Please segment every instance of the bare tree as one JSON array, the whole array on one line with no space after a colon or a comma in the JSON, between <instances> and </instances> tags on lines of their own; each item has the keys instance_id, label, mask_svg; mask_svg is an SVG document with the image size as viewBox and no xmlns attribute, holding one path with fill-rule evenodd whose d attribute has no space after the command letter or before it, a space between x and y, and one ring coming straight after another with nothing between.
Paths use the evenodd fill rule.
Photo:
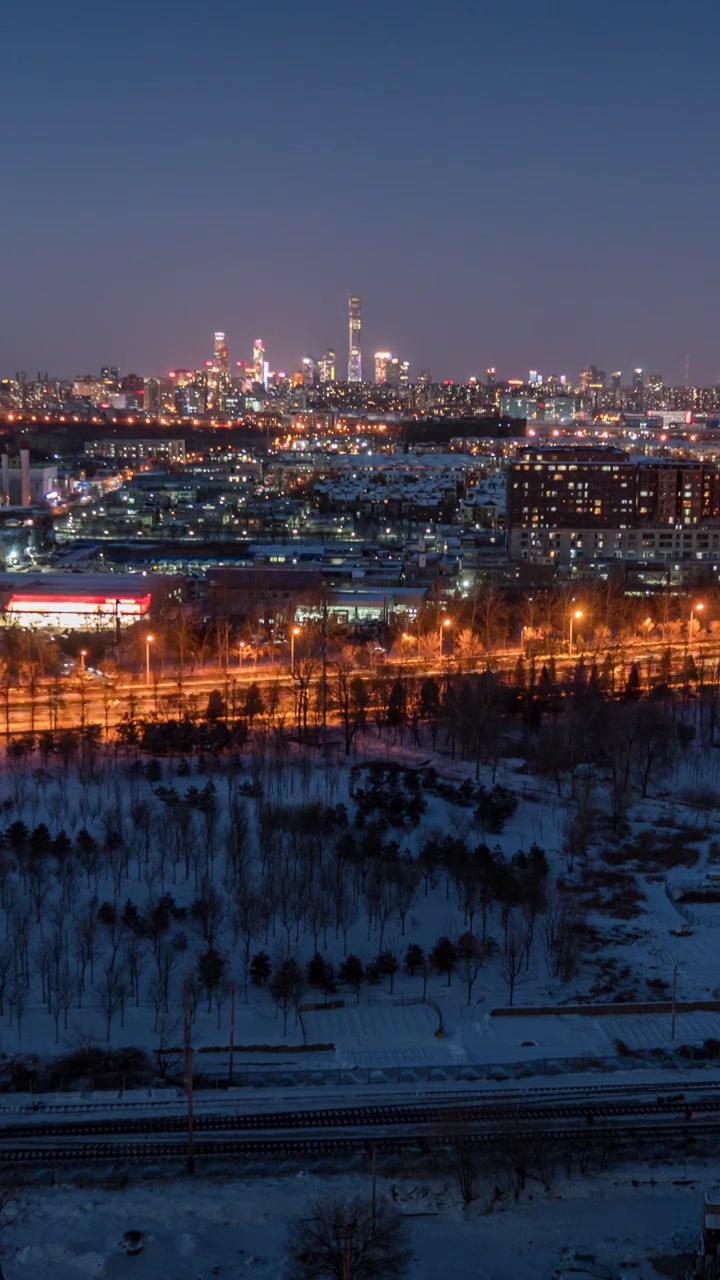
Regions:
<instances>
[{"instance_id":1,"label":"bare tree","mask_svg":"<svg viewBox=\"0 0 720 1280\"><path fill-rule=\"evenodd\" d=\"M322 881L311 889L306 908L306 922L313 935L314 950L318 951L318 942L320 931L323 930L326 938L326 932L330 917L330 903Z\"/></svg>"},{"instance_id":2,"label":"bare tree","mask_svg":"<svg viewBox=\"0 0 720 1280\"><path fill-rule=\"evenodd\" d=\"M12 1027L12 1017L14 1011L19 1040L22 1038L22 1021L26 1005L28 993L28 984L26 975L24 971L18 971L11 980L7 997L9 1013L9 1023Z\"/></svg>"},{"instance_id":3,"label":"bare tree","mask_svg":"<svg viewBox=\"0 0 720 1280\"><path fill-rule=\"evenodd\" d=\"M467 1207L472 1203L475 1197L475 1180L477 1172L477 1165L474 1151L468 1140L458 1137L454 1143L455 1169L463 1205Z\"/></svg>"},{"instance_id":4,"label":"bare tree","mask_svg":"<svg viewBox=\"0 0 720 1280\"><path fill-rule=\"evenodd\" d=\"M248 998L248 974L252 942L260 928L262 916L259 892L246 875L242 875L235 889L235 923L243 942L243 978L245 1003Z\"/></svg>"},{"instance_id":5,"label":"bare tree","mask_svg":"<svg viewBox=\"0 0 720 1280\"><path fill-rule=\"evenodd\" d=\"M580 946L583 918L577 903L572 904L556 889L547 899L544 922L544 946L547 968L551 976L566 981L574 972Z\"/></svg>"},{"instance_id":6,"label":"bare tree","mask_svg":"<svg viewBox=\"0 0 720 1280\"><path fill-rule=\"evenodd\" d=\"M159 974L154 974L149 981L147 993L155 1015L153 1032L157 1034L161 1017L164 1013L165 999L162 978ZM164 1015L165 1019L170 1015Z\"/></svg>"},{"instance_id":7,"label":"bare tree","mask_svg":"<svg viewBox=\"0 0 720 1280\"><path fill-rule=\"evenodd\" d=\"M94 983L94 964L98 951L98 944L99 924L97 914L97 903L96 899L91 899L85 905L83 909L79 914L75 924L76 936L76 948L81 967L80 982L80 992L84 991L84 975L86 965L90 964L90 981Z\"/></svg>"},{"instance_id":8,"label":"bare tree","mask_svg":"<svg viewBox=\"0 0 720 1280\"><path fill-rule=\"evenodd\" d=\"M383 1199L374 1206L370 1197L358 1195L350 1198L328 1197L311 1202L290 1227L287 1246L288 1280L398 1280L406 1272L412 1257L408 1228L394 1207Z\"/></svg>"},{"instance_id":9,"label":"bare tree","mask_svg":"<svg viewBox=\"0 0 720 1280\"><path fill-rule=\"evenodd\" d=\"M209 879L204 878L201 884L199 896L192 905L190 914L197 930L202 940L208 948L216 947L224 919L225 911L225 906L222 895L213 885Z\"/></svg>"},{"instance_id":10,"label":"bare tree","mask_svg":"<svg viewBox=\"0 0 720 1280\"><path fill-rule=\"evenodd\" d=\"M654 772L660 773L666 769L672 757L675 738L675 727L672 716L667 707L658 702L645 701L638 704L635 710L634 728L635 732L635 752L634 767L642 798L646 798L651 778Z\"/></svg>"},{"instance_id":11,"label":"bare tree","mask_svg":"<svg viewBox=\"0 0 720 1280\"><path fill-rule=\"evenodd\" d=\"M508 927L503 951L501 957L500 968L502 976L508 984L509 992L509 1005L512 1007L516 980L522 969L525 947L522 929L514 917L511 917Z\"/></svg>"},{"instance_id":12,"label":"bare tree","mask_svg":"<svg viewBox=\"0 0 720 1280\"><path fill-rule=\"evenodd\" d=\"M276 1009L282 1010L283 1016L283 1035L286 1035L288 1013L291 1007L295 1006L296 1014L304 989L304 975L294 955L287 955L276 960L269 986L270 993L276 1004Z\"/></svg>"},{"instance_id":13,"label":"bare tree","mask_svg":"<svg viewBox=\"0 0 720 1280\"><path fill-rule=\"evenodd\" d=\"M22 1195L16 1174L11 1170L0 1182L0 1256L4 1255L6 1238L12 1230L26 1215L26 1203ZM4 1271L0 1260L0 1280L4 1280Z\"/></svg>"},{"instance_id":14,"label":"bare tree","mask_svg":"<svg viewBox=\"0 0 720 1280\"><path fill-rule=\"evenodd\" d=\"M336 674L335 700L344 730L346 756L350 755L352 745L355 735L364 724L368 698L363 680L353 675L356 659L352 648L345 648L335 662Z\"/></svg>"},{"instance_id":15,"label":"bare tree","mask_svg":"<svg viewBox=\"0 0 720 1280\"><path fill-rule=\"evenodd\" d=\"M180 1060L182 1050L177 1047L178 1030L180 1021L178 1017L164 1014L160 1017L162 1010L162 991L160 988L160 1007L156 1006L156 1017L155 1032L158 1033L158 1018L159 1020L159 1045L154 1051L156 1063L160 1077L163 1081L167 1082L170 1068L173 1063L177 1066Z\"/></svg>"},{"instance_id":16,"label":"bare tree","mask_svg":"<svg viewBox=\"0 0 720 1280\"><path fill-rule=\"evenodd\" d=\"M251 849L250 838L250 830L246 803L235 797L229 801L228 826L225 842L227 857L227 866L233 882L237 884L241 882L247 867L248 857Z\"/></svg>"},{"instance_id":17,"label":"bare tree","mask_svg":"<svg viewBox=\"0 0 720 1280\"><path fill-rule=\"evenodd\" d=\"M36 913L36 923L41 926L42 918L42 910L52 885L48 864L43 858L38 857L31 860L27 871L30 896Z\"/></svg>"},{"instance_id":18,"label":"bare tree","mask_svg":"<svg viewBox=\"0 0 720 1280\"><path fill-rule=\"evenodd\" d=\"M0 1018L4 1015L5 1000L13 966L13 953L8 944L3 944L0 948Z\"/></svg>"},{"instance_id":19,"label":"bare tree","mask_svg":"<svg viewBox=\"0 0 720 1280\"><path fill-rule=\"evenodd\" d=\"M66 1032L68 1029L68 1019L70 1006L75 992L76 985L68 968L64 968L59 972L57 983L58 997L63 1013L63 1027Z\"/></svg>"},{"instance_id":20,"label":"bare tree","mask_svg":"<svg viewBox=\"0 0 720 1280\"><path fill-rule=\"evenodd\" d=\"M393 889L394 903L401 921L401 934L405 936L405 927L406 917L415 900L421 877L417 862L410 856L403 858L393 872Z\"/></svg>"},{"instance_id":21,"label":"bare tree","mask_svg":"<svg viewBox=\"0 0 720 1280\"><path fill-rule=\"evenodd\" d=\"M47 989L47 997L48 1007L54 1022L55 1030L55 1043L59 1044L59 1028L62 1005L59 982L57 980L57 975L50 973L48 978Z\"/></svg>"},{"instance_id":22,"label":"bare tree","mask_svg":"<svg viewBox=\"0 0 720 1280\"><path fill-rule=\"evenodd\" d=\"M460 982L467 986L468 992L467 1005L471 1005L473 988L481 970L483 958L482 945L471 933L466 933L460 936L457 946L458 961L457 970Z\"/></svg>"},{"instance_id":23,"label":"bare tree","mask_svg":"<svg viewBox=\"0 0 720 1280\"><path fill-rule=\"evenodd\" d=\"M112 1020L121 1005L123 997L120 975L118 969L111 964L106 964L104 968L102 981L99 993L99 1002L106 1019L106 1039L109 1043Z\"/></svg>"},{"instance_id":24,"label":"bare tree","mask_svg":"<svg viewBox=\"0 0 720 1280\"><path fill-rule=\"evenodd\" d=\"M140 1005L140 979L147 957L147 941L138 931L131 931L125 939L123 949L123 958L130 982L130 997L135 997L136 1007Z\"/></svg>"}]
</instances>

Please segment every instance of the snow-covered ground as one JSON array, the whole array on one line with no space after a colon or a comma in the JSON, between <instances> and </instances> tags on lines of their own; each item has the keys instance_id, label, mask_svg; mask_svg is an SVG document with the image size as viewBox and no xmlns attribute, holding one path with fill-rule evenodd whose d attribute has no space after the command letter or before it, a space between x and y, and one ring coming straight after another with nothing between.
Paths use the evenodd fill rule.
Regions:
<instances>
[{"instance_id":1,"label":"snow-covered ground","mask_svg":"<svg viewBox=\"0 0 720 1280\"><path fill-rule=\"evenodd\" d=\"M0 788L4 829L21 822L30 832L44 822L52 839L65 832L69 853L3 851L0 891L0 967L9 966L0 1019L0 1048L7 1053L57 1054L90 1044L124 1046L179 1048L182 1039L181 988L207 942L190 911L206 877L221 898L215 942L226 966L213 1001L199 991L192 1032L198 1070L225 1057L203 1057L202 1049L229 1044L231 1013L230 983L234 984L235 1073L261 1064L264 1072L294 1064L325 1070L510 1064L586 1057L612 1059L620 1039L632 1050L672 1047L669 1015L496 1018L490 1010L508 1003L509 987L503 972L503 923L497 901L488 911L488 933L498 945L478 974L470 1002L459 977L432 973L426 993L436 1008L421 1004L424 978L403 973L402 960L410 942L429 950L442 933L456 938L469 928L457 886L438 871L427 892L421 879L403 921L394 908L382 922L355 881L341 902L342 926L337 928L335 902L318 934L318 949L338 968L347 952L369 961L384 947L395 951L401 964L391 996L388 979L355 992L339 987L343 1008L304 1013L301 1025L290 1008L286 1030L266 987L245 989L243 942L237 923L237 876L229 868L227 850L231 808L240 806L248 826L242 871L262 899L269 883L260 870L260 840L269 838L277 877L296 874L293 820L262 838L262 803L241 793L252 782L285 815L312 804L346 807L349 826L329 826L319 842L325 869L343 835L357 836L352 786L367 785L362 761L373 758L409 767L431 759L440 775L458 781L475 776L473 768L423 749L392 748L368 734L354 760L361 772L353 780L342 756L327 768L296 747L279 757L247 751L231 772L226 761L188 769L176 760L162 760L153 779L144 775L147 762L113 750L97 752L90 769L32 757L9 761ZM566 980L551 976L544 953L542 912L513 993L515 1006L554 1005L584 1000L668 999L675 974L678 1000L714 998L719 992L717 927L697 924L690 936L675 936L685 921L666 894L665 884L700 883L717 864L718 811L694 812L676 799L687 785L713 787L719 774L717 757L693 748L679 761L653 797L631 800L626 845L645 832L685 839L689 855L669 867L646 852L624 862L605 832L598 831L586 857L567 858L564 833L571 804L569 788L528 774L520 758L500 761L496 780L517 793L520 804L498 835L484 833L469 808L424 790L425 810L416 826L384 829L412 859L430 837L444 834L497 847L507 861L537 843L548 857L549 885L562 876L570 892L586 902L586 919L595 936ZM120 916L129 900L145 920L164 893L171 894L183 918L173 919L158 945L145 936L136 950L137 992L128 971L132 944L128 930L100 924L95 930L92 964L81 959L82 918L105 902ZM250 955L266 949L275 964L289 951L303 967L316 949L305 903L297 910L286 882L272 911L253 925ZM674 1045L720 1040L720 1014L679 1013ZM201 792L210 782L213 789L213 818L185 800L191 787ZM159 951L170 965L166 1009L158 1001ZM23 950L28 960L28 983L17 997L14 967ZM48 974L67 973L63 991L49 995ZM333 1044L335 1050L300 1054L303 1036L308 1043ZM88 855L77 842L84 829L98 846ZM603 809L603 780L597 779L596 813ZM158 788L175 789L175 806L158 795ZM611 902L612 877L623 875L622 888ZM117 973L124 996L106 994ZM27 868L34 861L44 863L34 882ZM252 1046L287 1046L278 1056ZM605 878L599 891L591 879L598 868ZM302 999L322 1001L321 993L307 989Z\"/></svg>"},{"instance_id":2,"label":"snow-covered ground","mask_svg":"<svg viewBox=\"0 0 720 1280\"><path fill-rule=\"evenodd\" d=\"M243 871L262 894L260 840L268 838L280 870L295 838L292 821L263 838L261 804L238 789L252 781L280 808L346 805L349 825L324 831L321 858L326 866L343 831L356 831L351 775L342 758L327 770L295 748L281 760L245 753L238 772L221 766L191 773L166 759L153 780L125 753L99 752L91 771L35 758L9 762L0 784L1 826L47 824L52 841L64 830L70 851L43 853L45 868L33 890L28 854L6 845L0 858L0 970L8 965L0 1024L0 1048L8 1055L36 1053L45 1058L83 1046L104 1047L109 1026L102 984L117 971L124 986L124 1010L111 1000L109 1046L137 1045L150 1054L182 1043L181 988L207 942L190 910L206 875L222 900L214 941L226 964L220 1000L199 996L192 1029L197 1069L227 1070L232 983L235 987L234 1074L264 1088L242 1088L242 1106L350 1103L353 1097L413 1096L414 1089L463 1090L462 1070L476 1064L499 1072L523 1062L528 1084L600 1082L600 1071L583 1074L581 1060L608 1071L609 1081L666 1081L669 1075L651 1061L618 1056L618 1040L633 1052L720 1040L720 1015L702 1011L677 1014L674 1044L669 1013L501 1017L491 1015L510 995L502 961L503 922L498 901L488 909L488 933L499 944L478 975L471 1000L458 976L431 973L423 1005L423 976L402 973L356 992L340 985L340 1008L288 1012L287 1030L266 988L245 987L243 939L236 926L237 880L227 869L231 806L240 804L248 822ZM626 833L614 843L599 819L586 856L568 857L564 832L573 804L569 787L528 774L519 758L500 761L496 779L519 794L519 806L499 835L484 835L509 860L537 843L547 854L550 886L562 876L568 893L584 900L590 940L571 976L552 977L544 954L542 912L514 993L515 1006L667 999L675 976L678 1000L713 999L719 992L717 928L710 922L678 937L685 920L667 895L666 885L700 885L718 868L719 813L713 808L695 811L678 800L685 787L718 786L718 759L692 748L645 801L633 794ZM83 1181L30 1189L28 1214L8 1239L7 1280L145 1280L166 1273L176 1280L280 1276L284 1227L315 1193L362 1186L358 1176L342 1173L328 1181L300 1174L242 1183L201 1177L111 1186ZM713 1168L662 1165L568 1177L556 1170L549 1189L531 1178L517 1202L501 1161L469 1212L462 1211L453 1179L395 1183L398 1202L411 1221L415 1258L409 1280L478 1276L548 1280L568 1249L594 1255L626 1280L648 1280L657 1273L649 1259L691 1250L701 1227L703 1191L712 1188ZM403 922L395 908L382 924L357 886L353 906L340 905L345 924L319 926L319 950L338 967L349 951L370 962L388 944L402 959L411 941L428 951L441 933L457 938L468 926L456 886L440 872L427 892L421 880ZM86 962L82 1000L79 991L81 920L107 902L121 915L129 899L146 920L165 891L181 910L163 935L159 949L172 948L166 1010L157 993L158 949L146 935L139 949L137 994L128 984L129 933L105 924L95 930L92 978ZM473 846L483 838L473 810L428 792L418 826L384 830L413 858L433 834L451 834ZM315 949L310 920L278 904L253 929L250 954L266 949L276 965L288 950L305 966ZM367 736L355 763L375 757L411 767L432 758L427 749L392 748ZM71 1084L78 1105L182 1100L173 1089L81 1096L84 1085ZM184 797L213 781L216 811L211 822ZM59 967L68 973L64 1009L48 1000L47 977ZM438 773L459 783L475 771L440 754L432 757ZM144 1253L128 1259L118 1244L128 1228L146 1232ZM687 852L667 865L654 849L675 835ZM234 1096L198 1094L198 1109L234 1105ZM16 957L27 954L29 983L17 998ZM78 837L83 828L95 839L97 851L83 854ZM157 795L158 786L175 788L180 801L173 807ZM675 1069L688 1081L697 1067L676 1058ZM604 780L596 779L596 814L602 815ZM335 1048L303 1053L303 1039ZM319 991L305 990L303 1002L323 1001ZM29 1098L6 1094L10 1109Z\"/></svg>"},{"instance_id":3,"label":"snow-covered ground","mask_svg":"<svg viewBox=\"0 0 720 1280\"><path fill-rule=\"evenodd\" d=\"M382 1181L382 1193L393 1193L411 1228L414 1258L407 1280L468 1280L480 1276L496 1280L550 1280L554 1268L574 1253L593 1256L624 1280L641 1280L683 1274L667 1268L667 1259L692 1252L701 1230L703 1192L714 1189L713 1169L680 1165L567 1178L558 1172L549 1189L531 1179L517 1201L500 1173L478 1186L478 1199L468 1212L462 1210L453 1180L422 1182ZM60 1185L30 1192L25 1217L6 1239L6 1280L153 1280L163 1274L178 1280L272 1280L282 1276L283 1243L287 1224L314 1196L367 1190L367 1184L356 1177L317 1178L302 1176L249 1183L199 1179L168 1184L139 1183L120 1188ZM129 1258L119 1246L127 1230L142 1230L146 1241L142 1254ZM491 1206L496 1184L501 1184L503 1196ZM662 1272L653 1266L653 1258L666 1267Z\"/></svg>"}]
</instances>

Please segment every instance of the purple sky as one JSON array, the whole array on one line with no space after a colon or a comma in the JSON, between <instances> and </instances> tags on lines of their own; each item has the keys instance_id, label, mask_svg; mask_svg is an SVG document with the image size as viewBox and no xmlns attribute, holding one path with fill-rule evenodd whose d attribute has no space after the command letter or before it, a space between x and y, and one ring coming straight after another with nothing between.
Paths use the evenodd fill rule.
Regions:
<instances>
[{"instance_id":1,"label":"purple sky","mask_svg":"<svg viewBox=\"0 0 720 1280\"><path fill-rule=\"evenodd\" d=\"M507 376L523 376L529 368L575 376L587 361L628 374L635 364L681 383L687 354L691 381L720 382L716 311L720 290L717 70L720 9L710 0L612 0L597 6L572 0L442 0L365 0L361 3L218 0L211 6L159 0L70 4L12 0L4 24L4 165L0 211L3 253L0 370L72 376L108 364L143 373L199 363L210 354L213 330L225 329L233 358L249 358L254 337L263 336L272 368L292 369L332 344L341 371L346 364L348 292L364 297L363 357L369 373L374 350L391 349L440 378L481 375L490 363Z\"/></svg>"}]
</instances>

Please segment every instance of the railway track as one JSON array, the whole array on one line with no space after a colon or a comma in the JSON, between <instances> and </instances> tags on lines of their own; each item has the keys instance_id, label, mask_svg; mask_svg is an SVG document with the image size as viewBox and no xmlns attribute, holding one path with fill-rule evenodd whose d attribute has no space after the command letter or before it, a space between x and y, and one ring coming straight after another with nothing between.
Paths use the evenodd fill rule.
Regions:
<instances>
[{"instance_id":1,"label":"railway track","mask_svg":"<svg viewBox=\"0 0 720 1280\"><path fill-rule=\"evenodd\" d=\"M0 1165L45 1165L107 1162L149 1164L183 1160L187 1154L187 1142L84 1142L73 1145L0 1146ZM367 1135L358 1133L317 1137L289 1137L195 1141L195 1155L201 1159L243 1158L248 1161L273 1159L308 1162L326 1157L347 1156L368 1150ZM650 1140L656 1145L683 1137L687 1141L720 1132L720 1121L701 1128L686 1122L634 1127L567 1127L544 1129L534 1136L546 1146L578 1147L594 1144L620 1148ZM441 1131L430 1134L400 1133L378 1135L371 1140L377 1150L395 1152L413 1150L420 1152L443 1147L457 1140L457 1135ZM506 1149L522 1137L515 1128L463 1135L462 1143L476 1148Z\"/></svg>"},{"instance_id":2,"label":"railway track","mask_svg":"<svg viewBox=\"0 0 720 1280\"><path fill-rule=\"evenodd\" d=\"M686 1102L684 1094L651 1097L629 1101L588 1098L585 1094L572 1100L531 1099L507 1101L496 1096L478 1102L460 1097L455 1103L444 1100L437 1103L372 1105L255 1113L196 1114L194 1124L196 1132L257 1132L358 1127L396 1127L404 1125L426 1126L445 1123L466 1126L512 1122L586 1120L650 1118L692 1112L693 1116L720 1114L720 1090L714 1096L697 1098ZM180 1133L188 1126L185 1115L179 1114L115 1118L63 1120L48 1123L41 1119L28 1123L13 1123L0 1126L0 1141L47 1138L54 1139L87 1136Z\"/></svg>"},{"instance_id":3,"label":"railway track","mask_svg":"<svg viewBox=\"0 0 720 1280\"><path fill-rule=\"evenodd\" d=\"M195 1148L198 1158L305 1161L360 1152L371 1142L379 1151L425 1150L460 1140L477 1147L500 1149L520 1140L567 1145L610 1143L621 1146L651 1138L655 1143L681 1138L686 1142L720 1134L720 1087L714 1085L659 1095L656 1087L568 1089L447 1096L407 1103L391 1103L247 1113L198 1113L195 1118ZM49 1120L44 1116L0 1126L0 1165L112 1162L148 1163L181 1160L187 1151L185 1114L145 1114Z\"/></svg>"}]
</instances>

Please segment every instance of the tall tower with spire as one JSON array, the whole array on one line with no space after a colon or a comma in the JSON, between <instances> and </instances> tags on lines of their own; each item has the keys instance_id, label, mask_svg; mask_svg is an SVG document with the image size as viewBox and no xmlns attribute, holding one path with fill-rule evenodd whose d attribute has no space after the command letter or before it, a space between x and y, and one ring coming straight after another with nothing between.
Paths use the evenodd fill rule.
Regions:
<instances>
[{"instance_id":1,"label":"tall tower with spire","mask_svg":"<svg viewBox=\"0 0 720 1280\"><path fill-rule=\"evenodd\" d=\"M357 383L362 381L362 367L360 341L362 323L361 318L361 298L356 296L349 296L349 342L348 383Z\"/></svg>"}]
</instances>

